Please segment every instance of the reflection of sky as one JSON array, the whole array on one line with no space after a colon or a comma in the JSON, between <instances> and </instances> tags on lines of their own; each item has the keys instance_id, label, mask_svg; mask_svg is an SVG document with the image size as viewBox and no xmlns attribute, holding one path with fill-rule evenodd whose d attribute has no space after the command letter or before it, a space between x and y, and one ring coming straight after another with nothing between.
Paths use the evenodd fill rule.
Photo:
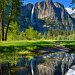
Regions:
<instances>
[{"instance_id":1,"label":"reflection of sky","mask_svg":"<svg viewBox=\"0 0 75 75\"><path fill-rule=\"evenodd\" d=\"M69 7L71 2L71 0L53 0L54 2L58 2L62 3L65 7ZM37 2L43 1L41 0L25 0L26 5L27 3L31 3L35 4Z\"/></svg>"}]
</instances>

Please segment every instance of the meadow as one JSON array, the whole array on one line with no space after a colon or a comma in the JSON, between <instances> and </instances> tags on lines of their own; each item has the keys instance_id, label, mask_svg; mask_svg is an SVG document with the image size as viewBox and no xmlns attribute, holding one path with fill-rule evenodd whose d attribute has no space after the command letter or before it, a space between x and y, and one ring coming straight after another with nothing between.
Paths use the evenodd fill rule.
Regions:
<instances>
[{"instance_id":1,"label":"meadow","mask_svg":"<svg viewBox=\"0 0 75 75\"><path fill-rule=\"evenodd\" d=\"M37 41L29 40L31 41L27 40L23 40L21 41L9 41L11 42L8 41L0 42L0 63L5 62L9 62L13 64L16 63L19 58L19 57L24 56L28 58L30 60L35 56L39 55L41 53L37 53L36 50L43 50L46 46L46 48L49 47L47 48L52 48L56 46L64 46L71 49L71 52L73 50L74 52L75 46L75 41L66 41L62 40L64 41L49 40L35 40Z\"/></svg>"}]
</instances>

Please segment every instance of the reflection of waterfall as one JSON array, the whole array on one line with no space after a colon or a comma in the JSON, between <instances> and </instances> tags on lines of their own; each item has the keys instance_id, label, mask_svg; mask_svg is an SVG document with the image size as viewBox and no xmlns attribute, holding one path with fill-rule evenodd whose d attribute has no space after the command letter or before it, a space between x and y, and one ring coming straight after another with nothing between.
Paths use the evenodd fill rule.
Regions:
<instances>
[{"instance_id":1,"label":"reflection of waterfall","mask_svg":"<svg viewBox=\"0 0 75 75\"><path fill-rule=\"evenodd\" d=\"M34 20L33 16L34 18L34 12L35 6L33 6L31 14L31 24L35 23L34 22L33 18Z\"/></svg>"},{"instance_id":2,"label":"reflection of waterfall","mask_svg":"<svg viewBox=\"0 0 75 75\"><path fill-rule=\"evenodd\" d=\"M46 6L45 5L46 0L44 0L44 10Z\"/></svg>"},{"instance_id":3,"label":"reflection of waterfall","mask_svg":"<svg viewBox=\"0 0 75 75\"><path fill-rule=\"evenodd\" d=\"M32 59L30 64L31 66L31 74L34 75L33 63L33 61Z\"/></svg>"},{"instance_id":4,"label":"reflection of waterfall","mask_svg":"<svg viewBox=\"0 0 75 75\"><path fill-rule=\"evenodd\" d=\"M66 25L66 30L68 30L68 27Z\"/></svg>"}]
</instances>

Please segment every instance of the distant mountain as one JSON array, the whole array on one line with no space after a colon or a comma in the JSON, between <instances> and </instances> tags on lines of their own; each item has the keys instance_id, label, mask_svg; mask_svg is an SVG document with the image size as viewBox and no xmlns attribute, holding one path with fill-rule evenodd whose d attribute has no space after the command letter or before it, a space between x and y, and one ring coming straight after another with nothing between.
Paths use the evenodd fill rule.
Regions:
<instances>
[{"instance_id":1,"label":"distant mountain","mask_svg":"<svg viewBox=\"0 0 75 75\"><path fill-rule=\"evenodd\" d=\"M73 15L70 15L64 7L65 6L57 2L55 3L52 2L52 0L47 0L45 1L38 2L34 5L30 3L26 5L21 7L21 15L18 17L19 21L18 21L20 25L21 29L22 30L23 30L29 26L30 25L32 25L36 30L41 31L48 31L51 27L52 23L54 25L52 27L55 29L59 28L58 27L59 24L61 29L66 29L66 27L69 29L71 29L72 25L74 29L75 27L75 19L71 17Z\"/></svg>"}]
</instances>

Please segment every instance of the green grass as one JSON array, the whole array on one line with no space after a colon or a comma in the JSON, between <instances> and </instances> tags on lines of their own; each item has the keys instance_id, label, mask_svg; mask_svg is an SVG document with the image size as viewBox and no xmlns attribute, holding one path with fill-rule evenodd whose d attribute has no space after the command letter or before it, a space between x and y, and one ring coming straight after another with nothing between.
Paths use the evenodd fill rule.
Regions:
<instances>
[{"instance_id":1,"label":"green grass","mask_svg":"<svg viewBox=\"0 0 75 75\"><path fill-rule=\"evenodd\" d=\"M75 51L75 40L73 41L60 41L60 45L63 46L67 47L71 49L71 51Z\"/></svg>"},{"instance_id":2,"label":"green grass","mask_svg":"<svg viewBox=\"0 0 75 75\"><path fill-rule=\"evenodd\" d=\"M31 51L42 48L43 47L52 47L57 44L55 43L58 42L59 42L59 45L62 46L66 46L71 47L69 46L75 47L75 41L63 41L65 40L61 41L57 41L53 40L55 41L51 40L35 40L37 41L33 40L28 41L30 40L24 40L22 41L9 41L11 42L8 41L0 42L0 52L11 52L24 51Z\"/></svg>"},{"instance_id":3,"label":"green grass","mask_svg":"<svg viewBox=\"0 0 75 75\"><path fill-rule=\"evenodd\" d=\"M43 41L39 40L35 41L31 40L32 41L25 40L27 41L22 40L24 41L9 41L11 42L8 41L0 42L0 62L5 62L16 63L18 59L20 56L24 56L28 58L29 60L33 58L33 57L38 55L38 53L31 52L33 51L44 47L45 46L51 46L52 41Z\"/></svg>"},{"instance_id":4,"label":"green grass","mask_svg":"<svg viewBox=\"0 0 75 75\"><path fill-rule=\"evenodd\" d=\"M13 41L9 42L9 41L4 42L0 42L0 52L10 52L19 51L23 50L21 51L26 50L33 50L41 48L39 47L47 46L51 46L52 45L52 41L42 41L38 40L40 41L36 41L30 40L32 41Z\"/></svg>"},{"instance_id":5,"label":"green grass","mask_svg":"<svg viewBox=\"0 0 75 75\"><path fill-rule=\"evenodd\" d=\"M45 47L53 47L56 45L56 41L57 42L61 43L58 45L63 46L73 49L71 50L75 50L75 41L67 41L69 40L65 41L63 39L63 41L49 40L35 40L37 41L33 40L28 41L30 40L24 40L22 41L8 41L0 42L0 62L5 62L16 63L18 59L20 56L24 56L28 58L29 60L33 58L35 56L39 55L39 53L36 53L33 51L43 49Z\"/></svg>"},{"instance_id":6,"label":"green grass","mask_svg":"<svg viewBox=\"0 0 75 75\"><path fill-rule=\"evenodd\" d=\"M27 40L22 40L24 41L8 41L0 42L0 46L23 46L33 44L49 44L54 41L46 40L43 41L39 40L29 40L31 41Z\"/></svg>"}]
</instances>

